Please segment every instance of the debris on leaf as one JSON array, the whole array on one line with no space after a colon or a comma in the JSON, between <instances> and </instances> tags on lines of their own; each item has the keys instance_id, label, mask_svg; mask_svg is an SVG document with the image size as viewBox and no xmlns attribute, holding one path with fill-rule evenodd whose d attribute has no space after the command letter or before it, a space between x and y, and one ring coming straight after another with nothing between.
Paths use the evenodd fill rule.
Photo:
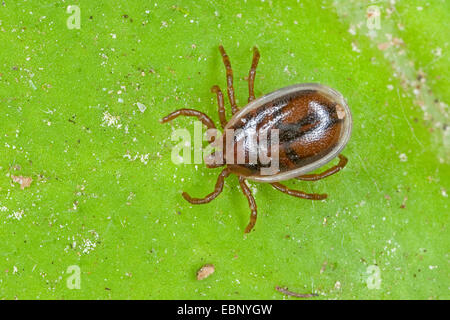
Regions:
<instances>
[{"instance_id":1,"label":"debris on leaf","mask_svg":"<svg viewBox=\"0 0 450 320\"><path fill-rule=\"evenodd\" d=\"M405 209L406 207L406 203L408 199L408 198L409 197L405 196L401 205L400 204L400 208Z\"/></svg>"},{"instance_id":2,"label":"debris on leaf","mask_svg":"<svg viewBox=\"0 0 450 320\"><path fill-rule=\"evenodd\" d=\"M320 270L320 274L323 274L321 273L325 272L326 268L327 268L328 262L325 260L323 263L323 264Z\"/></svg>"},{"instance_id":3,"label":"debris on leaf","mask_svg":"<svg viewBox=\"0 0 450 320\"><path fill-rule=\"evenodd\" d=\"M389 42L384 42L386 43L382 43L378 44L378 49L382 51L386 50L387 49L391 46L391 43Z\"/></svg>"},{"instance_id":4,"label":"debris on leaf","mask_svg":"<svg viewBox=\"0 0 450 320\"><path fill-rule=\"evenodd\" d=\"M33 180L31 177L17 176L11 175L11 177L14 183L19 183L20 187L22 190L30 186Z\"/></svg>"},{"instance_id":5,"label":"debris on leaf","mask_svg":"<svg viewBox=\"0 0 450 320\"><path fill-rule=\"evenodd\" d=\"M147 107L143 104L139 102L135 103L137 104L138 108L142 114L143 113L144 113Z\"/></svg>"},{"instance_id":6,"label":"debris on leaf","mask_svg":"<svg viewBox=\"0 0 450 320\"><path fill-rule=\"evenodd\" d=\"M303 294L290 291L286 288L281 288L283 287L276 286L276 290L286 295L295 297L304 298L309 298L318 296L318 294L310 293L312 294Z\"/></svg>"},{"instance_id":7,"label":"debris on leaf","mask_svg":"<svg viewBox=\"0 0 450 320\"><path fill-rule=\"evenodd\" d=\"M213 264L205 264L204 266L200 268L197 272L197 280L202 280L208 277L213 273L215 272L215 268Z\"/></svg>"}]
</instances>

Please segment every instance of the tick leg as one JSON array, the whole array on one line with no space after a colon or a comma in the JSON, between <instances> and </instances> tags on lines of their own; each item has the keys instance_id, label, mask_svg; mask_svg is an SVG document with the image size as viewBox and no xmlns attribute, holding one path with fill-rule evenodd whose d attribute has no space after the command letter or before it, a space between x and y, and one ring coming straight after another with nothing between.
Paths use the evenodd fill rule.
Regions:
<instances>
[{"instance_id":1,"label":"tick leg","mask_svg":"<svg viewBox=\"0 0 450 320\"><path fill-rule=\"evenodd\" d=\"M180 116L189 116L196 117L209 129L216 129L214 122L205 114L197 110L191 109L180 109L171 113L165 117L161 119L161 123L165 123L170 121Z\"/></svg>"},{"instance_id":2,"label":"tick leg","mask_svg":"<svg viewBox=\"0 0 450 320\"><path fill-rule=\"evenodd\" d=\"M203 198L192 198L188 193L184 192L183 191L182 195L184 199L193 204L203 204L211 202L214 199L222 192L224 184L224 180L230 173L229 169L225 168L221 173L218 178L215 187L214 191L205 197Z\"/></svg>"},{"instance_id":3,"label":"tick leg","mask_svg":"<svg viewBox=\"0 0 450 320\"><path fill-rule=\"evenodd\" d=\"M216 152L214 152L210 154L210 156L211 158L207 160L211 160L211 162L205 160L206 166L208 168L218 168L224 166L224 165L223 161L220 161L220 160L216 162L213 160L216 160L217 157ZM220 156L222 156L221 154Z\"/></svg>"},{"instance_id":4,"label":"tick leg","mask_svg":"<svg viewBox=\"0 0 450 320\"><path fill-rule=\"evenodd\" d=\"M255 46L253 49L253 58L251 67L249 73L248 79L249 95L248 102L249 102L255 99L254 90L254 83L256 72L256 70L260 56L259 49Z\"/></svg>"},{"instance_id":5,"label":"tick leg","mask_svg":"<svg viewBox=\"0 0 450 320\"><path fill-rule=\"evenodd\" d=\"M348 161L348 159L344 156L340 154L339 157L340 160L338 164L323 172L319 174L312 174L304 175L297 177L296 178L296 179L306 181L316 181L325 178L334 174L338 172L342 169L344 168Z\"/></svg>"},{"instance_id":6,"label":"tick leg","mask_svg":"<svg viewBox=\"0 0 450 320\"><path fill-rule=\"evenodd\" d=\"M321 200L327 198L327 194L309 194L302 191L294 190L290 189L287 187L279 183L271 183L272 186L276 189L280 191L289 195L305 199L314 200Z\"/></svg>"},{"instance_id":7,"label":"tick leg","mask_svg":"<svg viewBox=\"0 0 450 320\"><path fill-rule=\"evenodd\" d=\"M219 120L220 118L221 127L223 128L226 126L227 122L225 110L224 99L223 94L219 87L219 86L216 85L211 88L211 92L216 93L217 97L218 106Z\"/></svg>"},{"instance_id":8,"label":"tick leg","mask_svg":"<svg viewBox=\"0 0 450 320\"><path fill-rule=\"evenodd\" d=\"M208 129L213 129L217 130L215 125L213 121L205 114L197 110L191 109L180 109L171 113L165 117L160 120L161 123L166 123L180 116L190 116L198 118ZM214 137L210 137L209 142L210 142L214 141Z\"/></svg>"},{"instance_id":9,"label":"tick leg","mask_svg":"<svg viewBox=\"0 0 450 320\"><path fill-rule=\"evenodd\" d=\"M231 66L230 60L224 49L222 45L219 46L219 47L223 60L226 69L227 85L227 91L231 106L232 111L232 115L239 111L235 101L234 91L233 84L233 72Z\"/></svg>"},{"instance_id":10,"label":"tick leg","mask_svg":"<svg viewBox=\"0 0 450 320\"><path fill-rule=\"evenodd\" d=\"M245 233L249 233L253 228L256 222L257 216L257 206L254 198L250 190L245 181L245 178L239 176L239 180L240 186L244 194L247 198L249 206L251 210L250 221L245 230Z\"/></svg>"}]
</instances>

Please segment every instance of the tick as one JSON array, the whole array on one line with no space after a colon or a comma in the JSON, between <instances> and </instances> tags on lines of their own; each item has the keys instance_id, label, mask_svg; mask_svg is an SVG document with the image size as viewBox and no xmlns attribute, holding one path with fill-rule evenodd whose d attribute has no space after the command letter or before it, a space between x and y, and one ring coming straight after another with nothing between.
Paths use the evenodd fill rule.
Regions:
<instances>
[{"instance_id":1,"label":"tick","mask_svg":"<svg viewBox=\"0 0 450 320\"><path fill-rule=\"evenodd\" d=\"M252 62L248 77L249 96L247 105L240 110L236 104L233 83L233 73L229 58L223 47L219 46L220 51L226 71L227 91L232 113L231 119L227 121L223 94L217 84L210 89L217 96L219 120L223 130L240 130L242 134L233 136L230 142L224 134L220 139L209 138L209 143L230 147L234 150L239 143L244 146L241 156L248 160L251 153L255 153L246 133L256 132L257 139L261 140L262 132L275 129L278 133L277 147L278 161L278 170L272 174L262 174L262 169L268 166L260 161L240 163L235 160L239 154L227 158L227 152L221 153L221 161L215 164L206 164L210 168L225 167L218 177L214 191L203 198L192 198L186 191L181 194L191 204L203 204L211 202L222 192L225 178L232 174L238 177L240 187L247 199L251 212L250 221L244 232L249 233L255 225L257 217L257 205L246 180L268 183L274 188L291 196L312 200L324 200L328 194L312 194L297 190L290 189L279 182L295 178L304 181L316 181L331 176L344 168L348 161L346 157L340 154L350 138L352 123L350 110L343 96L335 90L324 85L313 83L297 84L280 89L256 99L254 89L256 70L260 56L259 50L254 46ZM197 117L208 129L216 129L214 122L204 113L191 109L178 109L160 120L163 124L181 116ZM317 175L310 172L332 161L338 155L340 163ZM269 152L273 159L274 147Z\"/></svg>"}]
</instances>

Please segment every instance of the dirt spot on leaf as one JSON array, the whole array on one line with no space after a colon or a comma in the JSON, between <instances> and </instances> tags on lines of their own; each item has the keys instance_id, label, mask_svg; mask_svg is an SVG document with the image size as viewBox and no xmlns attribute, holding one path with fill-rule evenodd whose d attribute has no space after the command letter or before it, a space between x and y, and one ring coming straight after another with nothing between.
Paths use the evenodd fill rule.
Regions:
<instances>
[{"instance_id":1,"label":"dirt spot on leaf","mask_svg":"<svg viewBox=\"0 0 450 320\"><path fill-rule=\"evenodd\" d=\"M205 264L204 266L200 268L197 272L197 280L202 280L208 277L213 273L215 272L215 268L213 264Z\"/></svg>"},{"instance_id":2,"label":"dirt spot on leaf","mask_svg":"<svg viewBox=\"0 0 450 320\"><path fill-rule=\"evenodd\" d=\"M18 183L20 186L20 187L22 190L30 186L33 180L31 177L17 176L11 175L11 178L14 183Z\"/></svg>"}]
</instances>

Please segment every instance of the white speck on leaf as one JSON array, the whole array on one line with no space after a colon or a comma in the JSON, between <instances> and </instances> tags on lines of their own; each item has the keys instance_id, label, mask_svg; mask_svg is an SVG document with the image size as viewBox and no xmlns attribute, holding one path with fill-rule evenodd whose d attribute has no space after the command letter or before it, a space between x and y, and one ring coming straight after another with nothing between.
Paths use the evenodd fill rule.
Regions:
<instances>
[{"instance_id":1,"label":"white speck on leaf","mask_svg":"<svg viewBox=\"0 0 450 320\"><path fill-rule=\"evenodd\" d=\"M137 104L138 108L141 113L144 113L147 107L143 104L139 102L135 103Z\"/></svg>"},{"instance_id":2,"label":"white speck on leaf","mask_svg":"<svg viewBox=\"0 0 450 320\"><path fill-rule=\"evenodd\" d=\"M356 51L354 52L360 53L361 51L358 47L356 43L354 42L351 43L352 47L352 51Z\"/></svg>"},{"instance_id":3,"label":"white speck on leaf","mask_svg":"<svg viewBox=\"0 0 450 320\"><path fill-rule=\"evenodd\" d=\"M106 126L105 125L109 127L112 126L118 129L120 129L122 126L123 125L119 123L120 117L121 116L115 116L111 115L108 111L105 111L103 114L103 121L102 126Z\"/></svg>"},{"instance_id":4,"label":"white speck on leaf","mask_svg":"<svg viewBox=\"0 0 450 320\"><path fill-rule=\"evenodd\" d=\"M24 215L24 210L18 210L20 211L15 211L11 214L8 216L6 217L8 218L12 218L17 220L21 220Z\"/></svg>"}]
</instances>

